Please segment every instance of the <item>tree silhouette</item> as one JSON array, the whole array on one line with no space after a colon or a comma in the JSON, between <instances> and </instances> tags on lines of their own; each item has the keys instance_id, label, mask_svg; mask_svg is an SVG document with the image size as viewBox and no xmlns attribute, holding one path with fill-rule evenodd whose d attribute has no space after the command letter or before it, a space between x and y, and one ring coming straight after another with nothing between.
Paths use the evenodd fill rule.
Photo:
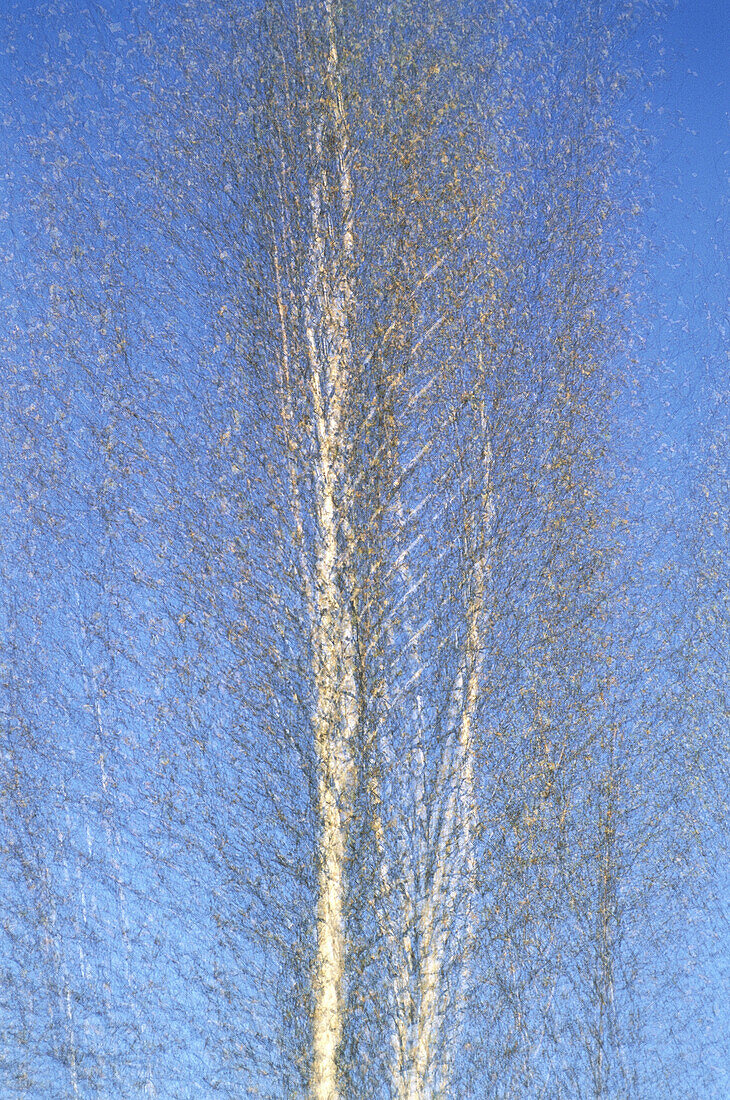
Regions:
<instances>
[{"instance_id":1,"label":"tree silhouette","mask_svg":"<svg viewBox=\"0 0 730 1100\"><path fill-rule=\"evenodd\" d=\"M678 1033L678 989L699 993L670 955L687 905L710 922L721 764L717 447L694 514L715 520L711 535L679 554L675 576L658 522L646 518L618 418L631 409L637 140L630 109L642 81L632 68L643 17L629 5L470 6L439 2L186 3L120 10L119 21L84 12L85 37L77 43L52 12L49 79L33 85L21 192L31 213L13 226L26 256L12 293L3 447L7 471L0 508L8 533L3 579L2 707L5 772L2 787L4 1084L10 1096L270 1096L434 1098L693 1095L713 1074L675 1069L691 1040Z\"/></svg>"}]
</instances>

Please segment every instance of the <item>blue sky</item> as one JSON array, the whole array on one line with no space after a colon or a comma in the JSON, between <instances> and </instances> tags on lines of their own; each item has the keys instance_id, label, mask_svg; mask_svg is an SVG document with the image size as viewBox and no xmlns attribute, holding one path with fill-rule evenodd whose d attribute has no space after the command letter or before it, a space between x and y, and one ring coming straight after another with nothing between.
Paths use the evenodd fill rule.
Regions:
<instances>
[{"instance_id":1,"label":"blue sky","mask_svg":"<svg viewBox=\"0 0 730 1100\"><path fill-rule=\"evenodd\" d=\"M727 209L730 155L730 6L719 0L700 0L699 4L680 1L663 22L664 53L661 62L665 74L656 82L647 129L656 140L649 158L653 201L649 217L650 251L647 257L653 296L660 306L654 327L659 352L670 371L669 392L659 398L679 403L689 442L707 408L708 392L721 385L727 369L728 251ZM662 421L659 407L654 414ZM726 355L722 355L723 335Z\"/></svg>"},{"instance_id":2,"label":"blue sky","mask_svg":"<svg viewBox=\"0 0 730 1100\"><path fill-rule=\"evenodd\" d=\"M656 554L676 564L691 555L694 542L680 543L683 511L708 479L709 465L717 486L723 457L710 446L727 437L728 345L727 289L729 278L726 224L730 94L730 3L682 0L661 22L662 54L654 38L643 50L647 70L662 69L648 94L649 110L638 105L650 144L647 150L648 183L643 222L649 242L643 256L646 315L639 319L640 343L633 417L628 432L637 508L656 514ZM22 374L32 366L34 352L29 323L45 305L50 272L36 269L35 240L46 246L46 227L35 223L27 201L34 187L26 138L55 123L46 106L63 88L70 57L79 65L88 49L98 61L103 46L107 77L101 93L106 97L106 121L123 151L127 121L115 108L114 73L125 57L124 34L133 32L135 19L131 5L87 6L80 0L54 5L27 0L0 0L0 127L0 219L0 285L9 305L0 324L0 347ZM155 904L143 894L129 905L144 940L159 937L176 961L197 946L185 920L158 931ZM7 459L9 484L22 395L14 394L5 406L0 454ZM166 992L181 1006L197 996L174 967L168 973L169 986L159 991L160 1012L167 1011ZM163 807L166 778L160 774L159 831L138 820L131 829L159 844L159 859L166 841ZM198 935L212 915L185 881L177 890L188 901ZM150 748L130 719L128 757ZM54 608L62 625L51 645L63 645L63 632L70 629L69 607ZM224 705L200 704L208 720L231 721ZM99 891L97 906L111 913L117 902L110 887ZM206 1058L204 1025L189 1046L195 1057ZM723 971L719 966L709 980L719 1006ZM132 878L148 854L126 856ZM96 530L85 549L93 556L104 535ZM80 695L82 687L64 684L61 677L54 690ZM209 873L213 881L216 871L201 871L197 884L200 891ZM722 1097L723 1079L718 1068L716 1096ZM42 456L53 454L53 442L47 438ZM69 777L83 789L84 772ZM8 536L5 551L21 552ZM97 824L96 846L103 844L102 828ZM131 697L135 689L132 675L125 685ZM177 855L174 842L168 839L172 863ZM88 417L91 428L99 409L93 407ZM173 897L175 886L168 875L166 888ZM21 481L8 495L28 489ZM77 444L80 449L88 437L80 431ZM24 600L16 574L15 595ZM239 763L222 760L221 771ZM144 510L143 486L136 507ZM63 140L72 146L76 135L66 134ZM52 573L53 560L39 566ZM221 821L234 813L224 806ZM118 942L110 951L124 955ZM80 574L84 548L78 548ZM184 1045L184 1024L177 1040ZM80 379L78 393L88 393ZM185 760L177 774L185 776Z\"/></svg>"}]
</instances>

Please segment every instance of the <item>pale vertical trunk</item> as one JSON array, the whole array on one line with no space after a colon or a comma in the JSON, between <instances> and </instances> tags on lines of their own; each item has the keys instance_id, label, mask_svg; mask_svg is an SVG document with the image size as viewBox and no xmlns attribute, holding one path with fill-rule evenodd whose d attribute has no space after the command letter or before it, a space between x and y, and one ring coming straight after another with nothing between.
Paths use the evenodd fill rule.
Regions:
<instances>
[{"instance_id":1,"label":"pale vertical trunk","mask_svg":"<svg viewBox=\"0 0 730 1100\"><path fill-rule=\"evenodd\" d=\"M598 1005L594 1083L596 1100L610 1093L611 1058L617 1054L616 1028L614 936L612 926L615 919L616 863L615 812L617 798L616 755L617 728L611 724L608 759L601 797L599 804L598 837L599 843L596 969L594 984ZM626 1070L619 1053L618 1068L625 1075Z\"/></svg>"},{"instance_id":2,"label":"pale vertical trunk","mask_svg":"<svg viewBox=\"0 0 730 1100\"><path fill-rule=\"evenodd\" d=\"M71 1093L74 1098L80 1096L78 1077L78 1058L72 998L67 969L61 952L62 936L58 928L58 916L54 892L51 886L48 855L44 844L40 849L40 875L30 874L28 882L40 883L41 902L43 909L39 916L44 931L43 949L51 961L53 974L53 992L57 998L65 1035L65 1058L58 1049L55 1054L68 1065ZM68 867L65 857L62 861L66 877L68 878ZM53 1001L50 1002L51 1014L53 1020ZM24 870L28 871L27 865Z\"/></svg>"},{"instance_id":3,"label":"pale vertical trunk","mask_svg":"<svg viewBox=\"0 0 730 1100\"><path fill-rule=\"evenodd\" d=\"M69 1070L72 1097L79 1097L77 1044L70 986L65 964L62 958L60 949L61 935L57 929L58 922L57 911L53 894L48 884L48 874L47 869L44 873L49 904L50 930L46 935L45 948L52 956L57 995L61 1006L61 1013L64 1019L64 1028L66 1036L66 1059ZM64 869L67 874L67 865L64 858Z\"/></svg>"},{"instance_id":4,"label":"pale vertical trunk","mask_svg":"<svg viewBox=\"0 0 730 1100\"><path fill-rule=\"evenodd\" d=\"M471 894L474 865L473 838L475 808L473 726L481 675L481 623L484 608L487 564L486 536L474 549L475 558L470 577L470 594L467 609L467 632L461 662L452 689L447 720L447 742L437 778L436 791L448 793L440 813L431 816L426 857L431 874L427 888L426 865L419 869L416 925L420 951L414 993L414 1009L408 1058L398 1082L398 1100L430 1100L437 1088L437 1062L443 1037L445 998L444 982L447 950L459 939L463 948L471 936ZM493 509L491 480L492 452L487 437L483 457L482 522L487 530L491 524ZM442 1071L448 1068L448 1059L441 1057ZM442 1088L448 1088L448 1082L441 1081Z\"/></svg>"},{"instance_id":5,"label":"pale vertical trunk","mask_svg":"<svg viewBox=\"0 0 730 1100\"><path fill-rule=\"evenodd\" d=\"M72 884L67 857L64 853L63 864L66 881L66 893L70 899L75 892L80 903L81 915L81 924L78 915L78 904L72 918L76 935L80 978L83 988L89 984L90 973L82 943L80 931L82 925L86 934L88 929L88 916L86 894L80 865L78 857L74 859L74 884ZM61 788L64 810L65 838L70 841L73 835L73 829L67 791L62 780ZM84 1023L84 1033L89 1041L93 1031L87 1018ZM104 1077L104 1056L100 1052L97 1056ZM70 994L67 990L67 1015L71 1010ZM72 749L71 756L75 766L76 760L76 752Z\"/></svg>"},{"instance_id":6,"label":"pale vertical trunk","mask_svg":"<svg viewBox=\"0 0 730 1100\"><path fill-rule=\"evenodd\" d=\"M321 399L316 399L315 408L322 459L316 506L320 536L315 575L316 624L314 632L316 701L314 731L320 770L318 804L320 830L317 923L317 969L315 985L314 1028L314 1070L313 1093L316 1100L334 1100L338 1095L336 1061L342 1030L342 984L344 953L344 910L346 829L352 788L352 704L344 698L352 668L352 653L348 651L341 609L342 599L336 577L338 550L334 465L330 451L332 443ZM319 386L315 385L315 394L320 398Z\"/></svg>"},{"instance_id":7,"label":"pale vertical trunk","mask_svg":"<svg viewBox=\"0 0 730 1100\"><path fill-rule=\"evenodd\" d=\"M105 811L103 815L103 829L107 856L112 872L111 877L115 887L120 936L123 948L124 978L130 1005L140 1031L144 1031L138 996L135 991L131 963L132 952L126 894L122 878L121 860L122 856L121 839L114 804L106 756L106 749L109 742L101 700L103 696L92 662L91 671L87 671L87 663L83 648L88 642L87 630L82 616L79 590L75 585L74 591L79 628L76 638L78 658L84 684L87 706L93 715L94 723L94 744ZM157 1094L152 1079L152 1065L147 1057L145 1091L151 1098ZM108 988L104 982L104 1000L107 1013L111 1021L111 1005ZM112 1072L114 1081L119 1085L120 1081L119 1071L112 1058ZM91 841L87 826L87 840L91 856Z\"/></svg>"},{"instance_id":8,"label":"pale vertical trunk","mask_svg":"<svg viewBox=\"0 0 730 1100\"><path fill-rule=\"evenodd\" d=\"M389 937L395 965L394 990L396 1013L393 1038L395 1057L395 1080L397 1097L402 1098L408 1096L408 1078L411 1059L413 1022L417 1018L418 1002L416 983L417 963L415 931L419 917L418 908L419 888L425 873L426 851L425 788L425 760L423 750L423 711L420 681L423 675L423 664L420 651L420 638L428 624L416 627L406 611L402 624L407 640L409 682L416 685L412 717L412 748L408 779L413 786L415 818L415 842L413 852L404 844L399 845L398 855L401 877L401 896L399 908L401 927ZM407 549L398 555L394 567L407 593L413 589L413 579L408 556L415 543L411 543ZM401 492L399 485L396 490L395 511L402 529L406 526ZM385 883L390 893L390 884Z\"/></svg>"},{"instance_id":9,"label":"pale vertical trunk","mask_svg":"<svg viewBox=\"0 0 730 1100\"><path fill-rule=\"evenodd\" d=\"M359 712L352 593L346 590L350 554L348 445L346 431L347 401L353 368L350 329L354 314L350 269L354 244L352 222L352 186L346 121L343 108L333 12L329 0L325 0L328 47L325 116L317 122L314 152L318 176L312 181L310 199L312 234L309 263L309 282L304 303L305 338L318 458L315 479L315 508L317 527L312 633L316 698L313 726L319 766L318 799L319 834L316 968L314 988L312 1093L314 1100L338 1100L337 1056L343 1029L343 983L345 939L346 846L354 783L353 747ZM336 144L339 173L334 190L323 167L323 129L330 124ZM342 216L342 233L335 236L322 215L322 198L333 199Z\"/></svg>"}]
</instances>

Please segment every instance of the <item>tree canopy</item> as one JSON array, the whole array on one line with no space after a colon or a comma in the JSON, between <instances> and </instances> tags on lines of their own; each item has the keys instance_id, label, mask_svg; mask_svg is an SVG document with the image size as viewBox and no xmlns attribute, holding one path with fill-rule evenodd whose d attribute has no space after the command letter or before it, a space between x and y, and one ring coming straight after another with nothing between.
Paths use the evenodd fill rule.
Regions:
<instances>
[{"instance_id":1,"label":"tree canopy","mask_svg":"<svg viewBox=\"0 0 730 1100\"><path fill-rule=\"evenodd\" d=\"M271 2L179 0L111 10L12 8L9 40L29 69L7 82L22 137L11 192L3 412L0 858L2 862L1 1077L7 1096L39 1097L504 1098L723 1096L721 1007L727 767L724 393L711 382L672 507L651 438L639 438L640 406L652 382L645 335L655 290L646 278L647 130L637 121L656 13L637 3Z\"/></svg>"}]
</instances>

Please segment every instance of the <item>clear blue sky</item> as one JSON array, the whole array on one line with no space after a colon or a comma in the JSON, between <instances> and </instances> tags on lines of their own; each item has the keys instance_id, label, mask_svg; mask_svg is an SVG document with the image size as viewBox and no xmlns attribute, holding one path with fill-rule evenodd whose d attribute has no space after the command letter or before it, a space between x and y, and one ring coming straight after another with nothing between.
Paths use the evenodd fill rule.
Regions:
<instances>
[{"instance_id":1,"label":"clear blue sky","mask_svg":"<svg viewBox=\"0 0 730 1100\"><path fill-rule=\"evenodd\" d=\"M639 451L637 479L647 510L669 508L680 513L687 493L696 492L707 456L708 427L714 439L726 434L730 335L726 292L730 284L726 220L730 158L730 4L724 0L681 0L662 23L664 58L649 44L645 52L647 68L665 67L650 93L651 109L643 122L654 143L648 153L651 199L645 210L649 247L645 254L647 293L652 315L646 317L646 342L639 361L636 418L632 434ZM131 5L86 5L80 0L52 5L33 0L0 0L0 265L0 287L7 307L0 325L0 351L9 348L16 362L24 362L28 350L23 341L25 317L34 313L33 288L44 283L45 273L35 272L29 281L28 270L36 262L26 241L41 233L25 203L32 190L24 132L53 122L42 114L58 89L46 94L45 81L61 79L69 57L80 63L86 50L109 49L109 111L113 114L113 57L116 50L122 63L123 45L109 46L132 25ZM713 978L721 1005L722 967ZM205 1036L201 1033L195 1053L204 1058ZM38 89L37 102L27 98L27 87ZM673 554L671 542L659 552ZM727 1095L730 1091L730 1070L726 1071ZM184 976L173 983L184 990ZM5 505L0 495L0 521ZM7 441L0 441L1 457Z\"/></svg>"}]
</instances>

